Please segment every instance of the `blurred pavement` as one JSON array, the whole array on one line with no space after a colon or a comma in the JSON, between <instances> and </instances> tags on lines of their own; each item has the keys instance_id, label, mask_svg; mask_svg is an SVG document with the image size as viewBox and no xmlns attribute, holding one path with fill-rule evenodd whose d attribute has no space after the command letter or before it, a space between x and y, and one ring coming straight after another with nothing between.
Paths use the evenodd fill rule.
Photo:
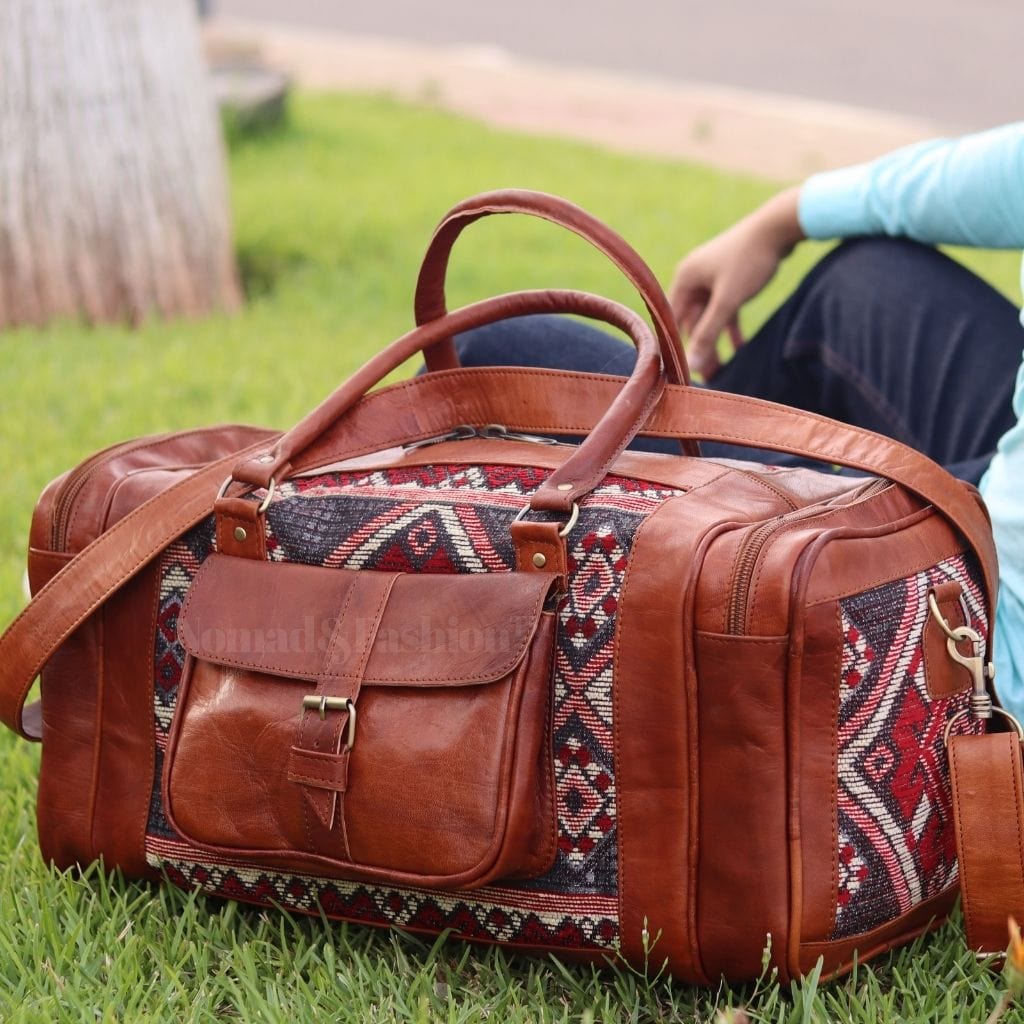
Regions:
<instances>
[{"instance_id":1,"label":"blurred pavement","mask_svg":"<svg viewBox=\"0 0 1024 1024\"><path fill-rule=\"evenodd\" d=\"M777 179L795 179L817 169L850 163L944 130L981 127L1019 116L1019 39L1024 9L1018 0L859 0L858 4L812 3L808 0L725 0L715 5L689 0L636 0L595 15L581 0L521 0L501 8L468 0L426 6L416 0L381 0L369 5L338 4L328 0L217 0L207 34L215 48L255 47L306 86L380 91L449 108L508 128L576 137L619 149L695 160Z\"/></svg>"},{"instance_id":2,"label":"blurred pavement","mask_svg":"<svg viewBox=\"0 0 1024 1024\"><path fill-rule=\"evenodd\" d=\"M497 45L520 57L565 67L599 69L673 81L702 82L804 97L915 116L958 129L977 129L1021 117L1020 41L1024 31L1024 5L1018 0L666 0L631 0L627 3L586 0L522 0L503 5L473 0L376 0L367 4L332 0L213 0L214 11L225 16L279 20L296 26L446 46Z\"/></svg>"}]
</instances>

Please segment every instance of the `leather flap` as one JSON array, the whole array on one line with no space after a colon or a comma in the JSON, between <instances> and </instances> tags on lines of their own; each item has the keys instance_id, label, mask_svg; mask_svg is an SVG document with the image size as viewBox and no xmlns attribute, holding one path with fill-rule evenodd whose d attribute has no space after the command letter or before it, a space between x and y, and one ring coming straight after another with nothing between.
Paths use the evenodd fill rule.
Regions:
<instances>
[{"instance_id":1,"label":"leather flap","mask_svg":"<svg viewBox=\"0 0 1024 1024\"><path fill-rule=\"evenodd\" d=\"M293 679L316 681L338 620L345 624L333 642L348 646L354 664L374 626L379 626L362 680L363 685L398 686L450 686L488 683L505 677L523 658L556 578L555 574L509 572L451 575L397 574L384 607L369 598L369 572L260 561L215 554L207 559L191 585L178 625L178 635L187 652L197 659Z\"/></svg>"}]
</instances>

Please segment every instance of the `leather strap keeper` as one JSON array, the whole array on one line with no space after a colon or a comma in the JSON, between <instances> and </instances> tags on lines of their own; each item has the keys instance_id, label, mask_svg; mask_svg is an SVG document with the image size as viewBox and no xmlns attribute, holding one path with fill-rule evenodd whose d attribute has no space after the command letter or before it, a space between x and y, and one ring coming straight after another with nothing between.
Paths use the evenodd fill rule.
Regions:
<instances>
[{"instance_id":1,"label":"leather strap keeper","mask_svg":"<svg viewBox=\"0 0 1024 1024\"><path fill-rule=\"evenodd\" d=\"M300 784L330 790L336 792L344 792L347 786L348 769L349 759L346 752L341 754L320 753L293 746L289 755L288 772L288 780Z\"/></svg>"},{"instance_id":2,"label":"leather strap keeper","mask_svg":"<svg viewBox=\"0 0 1024 1024\"><path fill-rule=\"evenodd\" d=\"M536 522L523 521L512 523L511 532L515 546L516 562L517 570L525 572L538 572L553 573L564 579L567 571L567 557L565 540L560 536L561 524L556 522Z\"/></svg>"},{"instance_id":3,"label":"leather strap keeper","mask_svg":"<svg viewBox=\"0 0 1024 1024\"><path fill-rule=\"evenodd\" d=\"M263 518L259 511L259 503L239 497L225 497L219 499L214 506L216 517L216 536L217 550L224 554L261 560L266 560L266 539Z\"/></svg>"}]
</instances>

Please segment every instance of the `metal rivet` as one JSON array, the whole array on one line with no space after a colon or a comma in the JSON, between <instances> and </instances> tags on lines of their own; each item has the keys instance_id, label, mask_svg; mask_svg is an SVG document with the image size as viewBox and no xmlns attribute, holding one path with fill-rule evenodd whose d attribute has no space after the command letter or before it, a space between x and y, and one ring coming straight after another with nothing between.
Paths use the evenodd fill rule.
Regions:
<instances>
[{"instance_id":1,"label":"metal rivet","mask_svg":"<svg viewBox=\"0 0 1024 1024\"><path fill-rule=\"evenodd\" d=\"M240 543L245 541L247 538L247 532L244 527L239 526L234 529L234 537L236 541Z\"/></svg>"},{"instance_id":2,"label":"metal rivet","mask_svg":"<svg viewBox=\"0 0 1024 1024\"><path fill-rule=\"evenodd\" d=\"M566 492L572 490L575 485L572 483L565 483L557 485L557 490L562 492Z\"/></svg>"},{"instance_id":3,"label":"metal rivet","mask_svg":"<svg viewBox=\"0 0 1024 1024\"><path fill-rule=\"evenodd\" d=\"M545 555L539 552L532 555L532 561L535 567L542 568L546 565L547 560Z\"/></svg>"}]
</instances>

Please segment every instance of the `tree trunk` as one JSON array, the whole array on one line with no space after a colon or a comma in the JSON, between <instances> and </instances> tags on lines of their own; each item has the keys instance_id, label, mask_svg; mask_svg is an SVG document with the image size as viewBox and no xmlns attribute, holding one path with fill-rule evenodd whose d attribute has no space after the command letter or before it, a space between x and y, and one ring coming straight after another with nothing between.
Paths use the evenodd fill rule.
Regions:
<instances>
[{"instance_id":1,"label":"tree trunk","mask_svg":"<svg viewBox=\"0 0 1024 1024\"><path fill-rule=\"evenodd\" d=\"M149 315L193 315L238 304L239 288L233 260L223 143L202 55L194 0L0 0L0 327L44 322L56 317L84 317L90 321L139 320Z\"/></svg>"}]
</instances>

